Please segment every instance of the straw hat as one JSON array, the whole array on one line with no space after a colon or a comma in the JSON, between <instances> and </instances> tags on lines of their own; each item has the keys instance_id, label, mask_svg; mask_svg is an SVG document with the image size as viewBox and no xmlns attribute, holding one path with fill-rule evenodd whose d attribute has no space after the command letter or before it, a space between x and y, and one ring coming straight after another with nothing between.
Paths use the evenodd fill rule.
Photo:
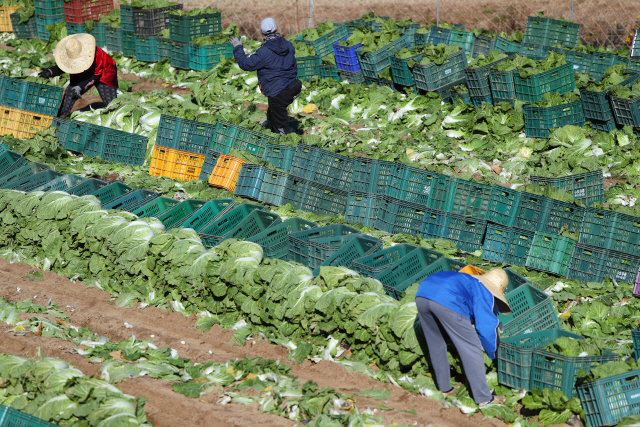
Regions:
<instances>
[{"instance_id":1,"label":"straw hat","mask_svg":"<svg viewBox=\"0 0 640 427\"><path fill-rule=\"evenodd\" d=\"M94 36L84 33L67 36L59 42L54 51L54 57L57 65L65 72L71 74L79 74L89 69L92 65L94 61L96 48L96 42Z\"/></svg>"},{"instance_id":2,"label":"straw hat","mask_svg":"<svg viewBox=\"0 0 640 427\"><path fill-rule=\"evenodd\" d=\"M499 311L504 314L510 314L511 310L508 302L504 294L504 292L509 284L509 280L506 272L502 269L492 269L486 273L478 276L475 276L492 294L498 301Z\"/></svg>"}]
</instances>

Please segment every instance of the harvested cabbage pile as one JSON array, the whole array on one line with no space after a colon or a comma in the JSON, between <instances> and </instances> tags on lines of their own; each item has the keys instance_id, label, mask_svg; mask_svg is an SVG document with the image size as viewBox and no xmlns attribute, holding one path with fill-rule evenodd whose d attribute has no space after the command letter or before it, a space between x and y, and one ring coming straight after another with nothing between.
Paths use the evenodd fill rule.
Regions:
<instances>
[{"instance_id":1,"label":"harvested cabbage pile","mask_svg":"<svg viewBox=\"0 0 640 427\"><path fill-rule=\"evenodd\" d=\"M568 337L559 337L547 346L544 350L560 355L570 357L600 356L602 352L599 348L594 345L590 344L584 339L575 339Z\"/></svg>"},{"instance_id":2,"label":"harvested cabbage pile","mask_svg":"<svg viewBox=\"0 0 640 427\"><path fill-rule=\"evenodd\" d=\"M295 57L302 57L315 56L316 52L314 48L313 47L301 42L297 42L299 43L292 43L294 44L295 52Z\"/></svg>"},{"instance_id":3,"label":"harvested cabbage pile","mask_svg":"<svg viewBox=\"0 0 640 427\"><path fill-rule=\"evenodd\" d=\"M364 44L360 51L362 53L372 53L398 39L402 36L401 30L398 30L394 22L390 21L385 21L381 30L375 32L367 27L360 27L355 29L353 34L346 40L340 41L339 45L346 46L354 46L360 43Z\"/></svg>"},{"instance_id":4,"label":"harvested cabbage pile","mask_svg":"<svg viewBox=\"0 0 640 427\"><path fill-rule=\"evenodd\" d=\"M499 71L509 71L517 69L521 78L526 78L552 69L560 66L566 64L566 55L552 52L547 57L538 61L535 61L529 58L517 55L512 59L501 62L494 67L493 68Z\"/></svg>"},{"instance_id":5,"label":"harvested cabbage pile","mask_svg":"<svg viewBox=\"0 0 640 427\"><path fill-rule=\"evenodd\" d=\"M183 16L198 16L203 15L214 14L218 12L218 8L208 7L203 9L201 8L197 8L189 11L179 10L170 10L169 13L174 15Z\"/></svg>"},{"instance_id":6,"label":"harvested cabbage pile","mask_svg":"<svg viewBox=\"0 0 640 427\"><path fill-rule=\"evenodd\" d=\"M605 70L603 78L597 82L594 80L589 78L587 74L581 73L578 74L576 80L576 87L579 89L583 89L600 92L619 84L631 77L632 77L632 74L626 71L624 63L610 67Z\"/></svg>"},{"instance_id":7,"label":"harvested cabbage pile","mask_svg":"<svg viewBox=\"0 0 640 427\"><path fill-rule=\"evenodd\" d=\"M231 25L215 36L195 37L192 38L192 43L198 45L212 45L217 44L228 43L230 37L234 36L238 36L239 32L236 23L232 23Z\"/></svg>"},{"instance_id":8,"label":"harvested cabbage pile","mask_svg":"<svg viewBox=\"0 0 640 427\"><path fill-rule=\"evenodd\" d=\"M30 18L34 16L35 12L34 4L33 0L25 0L13 1L9 0L8 3L16 3L11 6L23 6L14 13L17 13L20 19L19 23L23 23L27 22ZM6 4L7 0L4 1Z\"/></svg>"},{"instance_id":9,"label":"harvested cabbage pile","mask_svg":"<svg viewBox=\"0 0 640 427\"><path fill-rule=\"evenodd\" d=\"M130 4L132 8L141 9L153 9L167 7L171 6L178 5L178 2L170 2L166 0L133 0ZM121 1L121 4L127 4L127 1Z\"/></svg>"},{"instance_id":10,"label":"harvested cabbage pile","mask_svg":"<svg viewBox=\"0 0 640 427\"><path fill-rule=\"evenodd\" d=\"M460 94L465 94L469 93L469 90L467 85L465 83L454 86L452 89L453 92Z\"/></svg>"},{"instance_id":11,"label":"harvested cabbage pile","mask_svg":"<svg viewBox=\"0 0 640 427\"><path fill-rule=\"evenodd\" d=\"M163 38L167 39L170 38L170 29L164 29L158 34L157 38Z\"/></svg>"},{"instance_id":12,"label":"harvested cabbage pile","mask_svg":"<svg viewBox=\"0 0 640 427\"><path fill-rule=\"evenodd\" d=\"M467 68L478 68L508 57L508 54L501 53L495 50L491 50L486 57L482 54L468 63Z\"/></svg>"},{"instance_id":13,"label":"harvested cabbage pile","mask_svg":"<svg viewBox=\"0 0 640 427\"><path fill-rule=\"evenodd\" d=\"M504 31L499 33L498 36L510 41L518 43L522 43L524 38L524 34L523 32L518 30L510 34L509 34L505 32Z\"/></svg>"},{"instance_id":14,"label":"harvested cabbage pile","mask_svg":"<svg viewBox=\"0 0 640 427\"><path fill-rule=\"evenodd\" d=\"M110 11L108 15L104 15L98 22L100 23L107 24L111 27L116 28L121 28L121 15L119 7L118 9L114 9ZM87 27L88 22L94 23L91 21L85 22L85 27L87 31L91 32Z\"/></svg>"},{"instance_id":15,"label":"harvested cabbage pile","mask_svg":"<svg viewBox=\"0 0 640 427\"><path fill-rule=\"evenodd\" d=\"M627 99L634 99L640 96L640 81L636 81L631 88L624 86L617 85L610 88L608 92L611 96Z\"/></svg>"},{"instance_id":16,"label":"harvested cabbage pile","mask_svg":"<svg viewBox=\"0 0 640 427\"><path fill-rule=\"evenodd\" d=\"M549 92L544 94L543 98L539 99L539 100L532 104L532 106L537 107L551 107L580 101L580 96L573 92L569 92L563 95L555 92Z\"/></svg>"},{"instance_id":17,"label":"harvested cabbage pile","mask_svg":"<svg viewBox=\"0 0 640 427\"><path fill-rule=\"evenodd\" d=\"M392 80L391 69L392 68L388 67L383 70L384 71L378 72L378 77L382 79L391 80Z\"/></svg>"},{"instance_id":18,"label":"harvested cabbage pile","mask_svg":"<svg viewBox=\"0 0 640 427\"><path fill-rule=\"evenodd\" d=\"M605 363L591 368L591 375L587 378L592 381L593 381L615 375L623 374L633 370L638 369L637 361L633 358L626 361L614 361Z\"/></svg>"},{"instance_id":19,"label":"harvested cabbage pile","mask_svg":"<svg viewBox=\"0 0 640 427\"><path fill-rule=\"evenodd\" d=\"M319 23L317 27L313 28L309 28L302 31L303 39L307 41L315 40L329 33L330 32L335 30L335 24L331 21L325 21L327 22Z\"/></svg>"},{"instance_id":20,"label":"harvested cabbage pile","mask_svg":"<svg viewBox=\"0 0 640 427\"><path fill-rule=\"evenodd\" d=\"M436 46L431 44L425 45L427 48L423 55L423 57L419 63L423 65L427 65L433 63L437 65L442 65L446 61L447 57L459 51L460 47L456 45L446 45L443 43L441 43Z\"/></svg>"}]
</instances>

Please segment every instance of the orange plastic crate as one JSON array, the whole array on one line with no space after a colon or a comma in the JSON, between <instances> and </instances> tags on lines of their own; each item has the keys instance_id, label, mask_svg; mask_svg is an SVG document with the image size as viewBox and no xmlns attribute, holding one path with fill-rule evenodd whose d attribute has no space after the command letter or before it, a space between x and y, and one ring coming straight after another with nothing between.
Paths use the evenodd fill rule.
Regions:
<instances>
[{"instance_id":1,"label":"orange plastic crate","mask_svg":"<svg viewBox=\"0 0 640 427\"><path fill-rule=\"evenodd\" d=\"M13 29L10 17L10 15L23 6L11 6L9 7L0 7L0 32L13 32Z\"/></svg>"},{"instance_id":2,"label":"orange plastic crate","mask_svg":"<svg viewBox=\"0 0 640 427\"><path fill-rule=\"evenodd\" d=\"M17 138L30 138L40 130L50 127L54 117L52 116L25 111L3 106L0 106L0 135L12 135Z\"/></svg>"},{"instance_id":3,"label":"orange plastic crate","mask_svg":"<svg viewBox=\"0 0 640 427\"><path fill-rule=\"evenodd\" d=\"M205 159L205 155L198 154L189 152L162 147L155 145L149 170L149 174L153 176L164 176L185 181L189 181L198 179Z\"/></svg>"},{"instance_id":4,"label":"orange plastic crate","mask_svg":"<svg viewBox=\"0 0 640 427\"><path fill-rule=\"evenodd\" d=\"M234 192L241 168L245 161L235 157L226 155L220 155L209 179L209 184L212 186L226 189L232 192Z\"/></svg>"}]
</instances>

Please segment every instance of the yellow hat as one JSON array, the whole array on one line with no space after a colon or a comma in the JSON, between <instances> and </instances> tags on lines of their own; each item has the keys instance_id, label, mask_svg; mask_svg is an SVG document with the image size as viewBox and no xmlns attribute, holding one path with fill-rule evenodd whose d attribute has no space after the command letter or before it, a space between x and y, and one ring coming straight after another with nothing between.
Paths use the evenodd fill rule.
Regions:
<instances>
[{"instance_id":1,"label":"yellow hat","mask_svg":"<svg viewBox=\"0 0 640 427\"><path fill-rule=\"evenodd\" d=\"M485 288L491 292L498 302L498 307L500 312L506 314L510 314L511 310L508 302L503 292L508 288L509 280L507 274L503 269L493 269L486 273L475 277L485 286Z\"/></svg>"},{"instance_id":2,"label":"yellow hat","mask_svg":"<svg viewBox=\"0 0 640 427\"><path fill-rule=\"evenodd\" d=\"M84 33L67 36L58 43L54 51L54 56L56 63L62 71L71 74L79 74L89 69L92 65L94 61L96 49L96 42L94 36Z\"/></svg>"}]
</instances>

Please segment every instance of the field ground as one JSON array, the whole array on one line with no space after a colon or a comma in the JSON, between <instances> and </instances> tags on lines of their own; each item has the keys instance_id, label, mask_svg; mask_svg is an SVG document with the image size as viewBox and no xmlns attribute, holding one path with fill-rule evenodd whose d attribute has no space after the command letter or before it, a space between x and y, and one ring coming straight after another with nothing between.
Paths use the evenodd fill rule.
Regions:
<instances>
[{"instance_id":1,"label":"field ground","mask_svg":"<svg viewBox=\"0 0 640 427\"><path fill-rule=\"evenodd\" d=\"M340 392L352 395L355 391L385 387L391 391L391 398L383 402L364 397L356 397L358 409L373 408L383 403L395 411L376 412L384 417L386 425L398 424L422 426L429 425L441 427L501 427L505 425L501 420L485 418L479 413L469 418L456 408L446 410L438 401L410 393L396 386L381 383L361 374L348 371L339 364L326 361L315 364L308 360L301 364L295 364L287 358L288 349L262 341L252 341L242 348L229 343L234 332L215 325L208 333L195 329L196 316L186 317L176 312L168 312L158 308L120 308L115 306L108 293L95 288L89 288L81 282L73 282L52 272L43 272L45 278L37 282L22 279L34 268L24 263L12 263L0 258L0 295L13 302L33 298L34 303L46 303L50 299L69 315L73 326L90 328L93 332L116 341L128 339L133 333L137 338L152 341L160 347L169 346L177 350L180 356L202 363L207 361L222 362L256 356L277 360L292 366L292 372L302 384L311 379L323 387L332 387ZM223 427L256 425L285 427L297 424L287 419L258 411L257 406L223 405L216 404L218 397L214 391L198 399L191 399L172 391L170 382L143 377L127 380L116 385L126 393L145 396L149 401L146 406L147 415L156 427L173 427L179 425L201 427L213 425ZM75 353L72 344L61 339L40 337L30 333L26 335L4 333L0 342L0 353L9 353L32 358L40 348L47 356L60 358L74 365L87 375L99 375L99 365L89 363L88 359ZM134 325L132 329L126 328L124 322ZM416 410L415 416L403 411ZM20 315L22 321L32 315Z\"/></svg>"}]
</instances>

